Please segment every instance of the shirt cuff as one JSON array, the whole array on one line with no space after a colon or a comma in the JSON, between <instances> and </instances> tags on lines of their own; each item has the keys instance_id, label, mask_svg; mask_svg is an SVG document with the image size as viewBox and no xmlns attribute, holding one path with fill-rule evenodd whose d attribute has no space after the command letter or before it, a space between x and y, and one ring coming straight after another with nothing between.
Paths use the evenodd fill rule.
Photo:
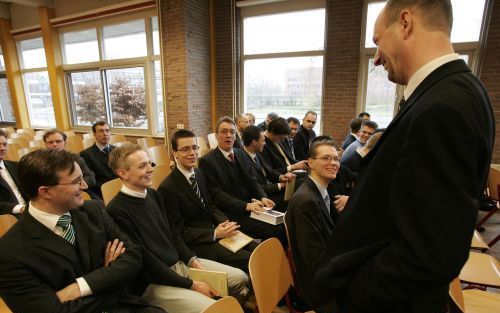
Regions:
<instances>
[{"instance_id":1,"label":"shirt cuff","mask_svg":"<svg viewBox=\"0 0 500 313\"><path fill-rule=\"evenodd\" d=\"M292 168L290 164L288 167L287 165L287 172L291 172L291 168Z\"/></svg>"},{"instance_id":2,"label":"shirt cuff","mask_svg":"<svg viewBox=\"0 0 500 313\"><path fill-rule=\"evenodd\" d=\"M19 205L15 205L12 211L12 214L17 214L21 213L21 209L26 205L17 204Z\"/></svg>"},{"instance_id":3,"label":"shirt cuff","mask_svg":"<svg viewBox=\"0 0 500 313\"><path fill-rule=\"evenodd\" d=\"M216 236L216 233L214 229L213 239L214 243L217 239Z\"/></svg>"},{"instance_id":4,"label":"shirt cuff","mask_svg":"<svg viewBox=\"0 0 500 313\"><path fill-rule=\"evenodd\" d=\"M189 260L188 265L188 267L191 267L191 265L194 260L198 260L199 259L195 256L194 256Z\"/></svg>"},{"instance_id":5,"label":"shirt cuff","mask_svg":"<svg viewBox=\"0 0 500 313\"><path fill-rule=\"evenodd\" d=\"M279 183L277 183L278 189L280 192L281 188L281 184Z\"/></svg>"},{"instance_id":6,"label":"shirt cuff","mask_svg":"<svg viewBox=\"0 0 500 313\"><path fill-rule=\"evenodd\" d=\"M76 279L76 281L79 287L80 291L81 297L89 296L92 295L92 291L89 286L85 279L82 277L80 277Z\"/></svg>"}]
</instances>

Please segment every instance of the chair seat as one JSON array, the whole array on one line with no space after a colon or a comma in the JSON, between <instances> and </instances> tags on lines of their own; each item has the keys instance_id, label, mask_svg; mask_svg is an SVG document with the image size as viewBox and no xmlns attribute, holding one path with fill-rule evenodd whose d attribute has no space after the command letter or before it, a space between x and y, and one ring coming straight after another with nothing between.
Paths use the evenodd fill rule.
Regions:
<instances>
[{"instance_id":1,"label":"chair seat","mask_svg":"<svg viewBox=\"0 0 500 313\"><path fill-rule=\"evenodd\" d=\"M479 290L464 290L463 294L465 306L465 313L496 313L500 311L500 293L487 292Z\"/></svg>"},{"instance_id":2,"label":"chair seat","mask_svg":"<svg viewBox=\"0 0 500 313\"><path fill-rule=\"evenodd\" d=\"M460 272L459 279L464 282L499 288L500 288L500 270L498 262L495 258L487 254L480 253L474 252L469 252L469 258L464 266Z\"/></svg>"}]
</instances>

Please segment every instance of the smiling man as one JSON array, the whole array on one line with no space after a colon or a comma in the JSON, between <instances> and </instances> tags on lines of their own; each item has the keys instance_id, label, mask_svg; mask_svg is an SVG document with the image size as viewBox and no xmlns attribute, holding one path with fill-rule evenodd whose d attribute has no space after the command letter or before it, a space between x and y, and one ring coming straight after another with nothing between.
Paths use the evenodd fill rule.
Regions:
<instances>
[{"instance_id":1,"label":"smiling man","mask_svg":"<svg viewBox=\"0 0 500 313\"><path fill-rule=\"evenodd\" d=\"M364 120L362 124L361 128L359 132L359 137L346 148L341 159L341 163L354 157L358 148L365 146L370 137L378 130L378 126L374 121Z\"/></svg>"}]
</instances>

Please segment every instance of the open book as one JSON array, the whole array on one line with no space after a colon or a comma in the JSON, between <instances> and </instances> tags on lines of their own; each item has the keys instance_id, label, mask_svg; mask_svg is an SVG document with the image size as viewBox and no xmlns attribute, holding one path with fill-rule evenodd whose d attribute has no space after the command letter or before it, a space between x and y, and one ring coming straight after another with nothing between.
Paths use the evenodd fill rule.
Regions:
<instances>
[{"instance_id":1,"label":"open book","mask_svg":"<svg viewBox=\"0 0 500 313\"><path fill-rule=\"evenodd\" d=\"M286 187L285 191L284 200L285 201L289 200L292 196L295 190L295 187L296 177L293 177L292 179L286 182Z\"/></svg>"},{"instance_id":2,"label":"open book","mask_svg":"<svg viewBox=\"0 0 500 313\"><path fill-rule=\"evenodd\" d=\"M219 243L228 249L235 253L241 249L253 240L254 239L245 234L239 231L237 231L235 235L221 239Z\"/></svg>"},{"instance_id":3,"label":"open book","mask_svg":"<svg viewBox=\"0 0 500 313\"><path fill-rule=\"evenodd\" d=\"M192 280L206 282L214 289L218 292L221 297L228 296L227 277L227 273L223 272L204 270L189 268L189 275Z\"/></svg>"}]
</instances>

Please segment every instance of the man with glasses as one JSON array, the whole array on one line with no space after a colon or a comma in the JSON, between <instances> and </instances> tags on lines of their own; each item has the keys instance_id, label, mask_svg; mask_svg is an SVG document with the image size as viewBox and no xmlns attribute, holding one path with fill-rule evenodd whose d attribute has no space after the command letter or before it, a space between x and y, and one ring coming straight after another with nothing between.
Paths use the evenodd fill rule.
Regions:
<instances>
[{"instance_id":1,"label":"man with glasses","mask_svg":"<svg viewBox=\"0 0 500 313\"><path fill-rule=\"evenodd\" d=\"M133 279L142 267L142 258L139 247L129 242L106 213L100 201L83 201L82 192L87 187L78 164L78 155L63 150L45 149L29 153L21 159L19 167L19 179L21 187L30 199L28 208L21 218L0 240L0 296L13 312L127 312L156 313L164 311L150 307L143 299L126 294L124 286Z\"/></svg>"},{"instance_id":2,"label":"man with glasses","mask_svg":"<svg viewBox=\"0 0 500 313\"><path fill-rule=\"evenodd\" d=\"M332 232L334 225L332 215L337 214L333 205L334 199L330 199L327 189L330 182L335 179L340 166L339 157L332 140L325 139L313 142L310 149L310 156L307 162L310 169L310 175L297 190L289 201L288 208L285 218L288 231L293 260L296 271L296 281L302 297L307 303L312 291L310 285L311 280L321 256L325 252L327 238Z\"/></svg>"},{"instance_id":3,"label":"man with glasses","mask_svg":"<svg viewBox=\"0 0 500 313\"><path fill-rule=\"evenodd\" d=\"M362 124L359 134L359 138L358 138L348 146L342 155L341 162L348 162L351 158L355 157L357 148L365 146L368 140L378 129L378 125L374 122L369 120L364 120Z\"/></svg>"},{"instance_id":4,"label":"man with glasses","mask_svg":"<svg viewBox=\"0 0 500 313\"><path fill-rule=\"evenodd\" d=\"M317 113L313 111L308 111L303 118L303 122L294 138L294 142L295 154L297 160L299 161L308 159L309 152L309 148L313 139L317 136L313 129L316 124L317 120Z\"/></svg>"},{"instance_id":5,"label":"man with glasses","mask_svg":"<svg viewBox=\"0 0 500 313\"><path fill-rule=\"evenodd\" d=\"M251 253L257 245L254 241L235 253L218 243L218 240L234 235L240 227L236 222L232 221L218 208L213 204L209 194L205 178L201 170L197 168L199 146L194 133L188 130L179 130L172 136L171 145L176 163L176 167L172 172L161 184L158 189L164 200L169 213L187 245L197 256L226 264L248 272L248 261Z\"/></svg>"}]
</instances>

